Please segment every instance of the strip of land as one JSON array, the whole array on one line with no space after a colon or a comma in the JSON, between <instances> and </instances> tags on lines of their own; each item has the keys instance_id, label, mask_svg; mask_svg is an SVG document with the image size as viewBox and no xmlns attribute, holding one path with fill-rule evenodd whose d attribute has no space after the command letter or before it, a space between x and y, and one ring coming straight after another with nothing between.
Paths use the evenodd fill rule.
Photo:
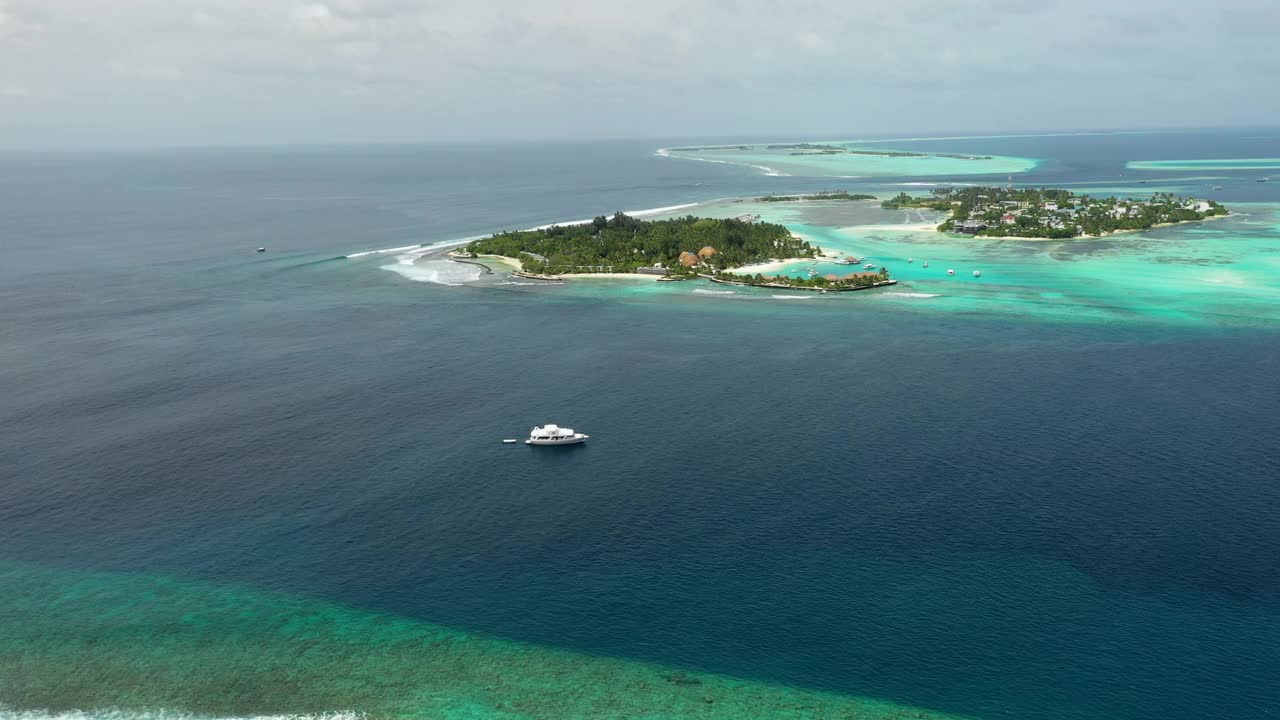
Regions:
<instances>
[{"instance_id":1,"label":"strip of land","mask_svg":"<svg viewBox=\"0 0 1280 720\"><path fill-rule=\"evenodd\" d=\"M1079 237L1099 237L1120 232L1136 231L1199 221L1227 215L1229 211L1214 200L1180 197L1165 193L1157 193L1145 199L1108 197L1100 198L1076 194L1068 190L1047 188L967 187L963 188L935 188L927 196L913 196L903 193L882 203L885 208L926 208L950 213L948 219L937 226L936 230L999 239L1067 239Z\"/></svg>"}]
</instances>

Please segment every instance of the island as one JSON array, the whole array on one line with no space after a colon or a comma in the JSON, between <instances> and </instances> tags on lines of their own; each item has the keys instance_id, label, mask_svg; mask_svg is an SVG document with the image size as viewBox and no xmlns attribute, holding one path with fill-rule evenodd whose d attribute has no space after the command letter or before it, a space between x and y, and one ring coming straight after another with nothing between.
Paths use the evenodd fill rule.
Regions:
<instances>
[{"instance_id":1,"label":"island","mask_svg":"<svg viewBox=\"0 0 1280 720\"><path fill-rule=\"evenodd\" d=\"M558 225L539 229L499 233L473 242L454 253L454 257L492 257L512 264L523 277L554 278L571 274L639 274L681 279L729 271L733 268L782 259L812 259L821 255L821 249L793 235L784 225L752 221L746 218L721 219L688 217L651 221L638 219L619 212L610 217L598 216L589 222L573 225Z\"/></svg>"},{"instance_id":2,"label":"island","mask_svg":"<svg viewBox=\"0 0 1280 720\"><path fill-rule=\"evenodd\" d=\"M872 156L895 158L922 158L930 156L965 160L990 160L993 156L975 156L945 153L930 153L905 151L853 149L838 145L807 143L794 143L792 144L777 144L767 145L765 149L770 150L791 150L790 155L835 155L842 154Z\"/></svg>"},{"instance_id":3,"label":"island","mask_svg":"<svg viewBox=\"0 0 1280 720\"><path fill-rule=\"evenodd\" d=\"M755 198L760 202L786 202L832 200L844 201L877 200L877 196L866 194L852 194L844 190L826 191L804 195L793 195L785 196L771 195Z\"/></svg>"},{"instance_id":4,"label":"island","mask_svg":"<svg viewBox=\"0 0 1280 720\"><path fill-rule=\"evenodd\" d=\"M1098 237L1103 235L1199 221L1228 214L1227 208L1214 201L1158 193L1144 199L1110 197L1100 198L1075 194L1068 189L996 187L935 188L926 196L913 196L903 193L881 203L884 208L924 208L948 212L949 218L937 227L937 231L989 237L1067 239L1078 237Z\"/></svg>"},{"instance_id":5,"label":"island","mask_svg":"<svg viewBox=\"0 0 1280 720\"><path fill-rule=\"evenodd\" d=\"M887 268L882 267L877 271L868 271L845 274L829 274L823 275L814 273L807 277L796 278L779 275L766 276L758 273L750 275L740 274L726 271L702 276L715 283L730 285L825 292L836 292L862 290L894 285L898 282L890 278Z\"/></svg>"}]
</instances>

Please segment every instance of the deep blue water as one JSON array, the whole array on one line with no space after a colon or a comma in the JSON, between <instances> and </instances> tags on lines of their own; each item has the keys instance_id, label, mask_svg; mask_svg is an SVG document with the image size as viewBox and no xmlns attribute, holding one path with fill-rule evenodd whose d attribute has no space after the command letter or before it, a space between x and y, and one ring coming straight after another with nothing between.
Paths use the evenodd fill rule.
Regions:
<instances>
[{"instance_id":1,"label":"deep blue water","mask_svg":"<svg viewBox=\"0 0 1280 720\"><path fill-rule=\"evenodd\" d=\"M1277 332L1046 324L1024 321L841 313L835 304L611 303L414 283L336 255L633 208L828 185L831 181L762 177L738 168L652 157L652 142L573 146L337 149L6 157L0 160L0 305L0 557L68 567L169 573L301 593L512 638L899 701L986 718L1151 718L1266 717L1280 714L1280 467ZM1110 179L1126 159L1280 155L1241 133L953 141L944 148L1054 158L1038 172L1058 182ZM550 419L591 432L590 445L552 454L496 443ZM1275 199L1280 189L1240 185L1242 199Z\"/></svg>"}]
</instances>

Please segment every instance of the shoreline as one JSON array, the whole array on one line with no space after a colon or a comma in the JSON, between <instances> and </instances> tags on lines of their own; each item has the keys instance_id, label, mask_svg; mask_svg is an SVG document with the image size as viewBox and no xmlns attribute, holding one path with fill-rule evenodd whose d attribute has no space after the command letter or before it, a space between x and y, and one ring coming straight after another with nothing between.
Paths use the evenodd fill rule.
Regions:
<instances>
[{"instance_id":1,"label":"shoreline","mask_svg":"<svg viewBox=\"0 0 1280 720\"><path fill-rule=\"evenodd\" d=\"M806 257L778 259L752 265L747 265L729 269L730 272L745 274L763 274L783 270L787 266L795 263L808 262L812 263L823 262L830 262L840 258L843 254L833 254L825 252L817 257Z\"/></svg>"},{"instance_id":2,"label":"shoreline","mask_svg":"<svg viewBox=\"0 0 1280 720\"><path fill-rule=\"evenodd\" d=\"M699 277L714 283L735 286L804 291L824 293L837 292L851 292L895 285L900 281L891 279L863 286L811 287L807 286L795 286L787 284L770 282L760 283L721 279L706 275L699 275Z\"/></svg>"}]
</instances>

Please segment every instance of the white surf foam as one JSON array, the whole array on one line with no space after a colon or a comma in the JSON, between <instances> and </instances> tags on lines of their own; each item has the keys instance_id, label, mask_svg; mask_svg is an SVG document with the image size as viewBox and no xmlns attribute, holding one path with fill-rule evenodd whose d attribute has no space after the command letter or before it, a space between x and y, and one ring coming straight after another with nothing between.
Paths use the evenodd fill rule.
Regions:
<instances>
[{"instance_id":1,"label":"white surf foam","mask_svg":"<svg viewBox=\"0 0 1280 720\"><path fill-rule=\"evenodd\" d=\"M631 217L643 217L677 211L698 206L700 203L695 202L649 209L635 210L624 210L623 213ZM589 218L566 221L561 221L529 228L527 230L542 230L557 226L561 227L587 224L593 222L594 218Z\"/></svg>"},{"instance_id":2,"label":"white surf foam","mask_svg":"<svg viewBox=\"0 0 1280 720\"><path fill-rule=\"evenodd\" d=\"M721 164L744 166L759 170L766 176L771 176L775 177L791 175L768 166L711 158L682 155L672 155L668 149L661 149L655 153L663 157Z\"/></svg>"},{"instance_id":3,"label":"white surf foam","mask_svg":"<svg viewBox=\"0 0 1280 720\"><path fill-rule=\"evenodd\" d=\"M694 294L713 295L734 295L738 294L736 291L726 290L696 289L692 291Z\"/></svg>"},{"instance_id":4,"label":"white surf foam","mask_svg":"<svg viewBox=\"0 0 1280 720\"><path fill-rule=\"evenodd\" d=\"M809 295L780 295L776 294L768 296L772 299L785 300L810 300L815 296Z\"/></svg>"},{"instance_id":5,"label":"white surf foam","mask_svg":"<svg viewBox=\"0 0 1280 720\"><path fill-rule=\"evenodd\" d=\"M426 244L412 245L389 248L360 251L342 256L347 259L355 259L380 254L417 253L418 258L428 253L468 244L473 241L489 237L489 235L478 235ZM637 210L623 210L624 214L633 217L641 217L677 211L698 206L703 203L694 202L662 207ZM582 219L556 222L525 229L529 230L541 230L556 226L567 226L591 223L595 218Z\"/></svg>"},{"instance_id":6,"label":"white surf foam","mask_svg":"<svg viewBox=\"0 0 1280 720\"><path fill-rule=\"evenodd\" d=\"M882 292L878 293L872 293L872 297L895 298L931 298L940 297L940 294L905 292Z\"/></svg>"},{"instance_id":7,"label":"white surf foam","mask_svg":"<svg viewBox=\"0 0 1280 720\"><path fill-rule=\"evenodd\" d=\"M415 262L418 256L410 254L399 257L396 264L384 265L381 269L392 271L414 281L453 286L475 281L481 277L483 270L477 266L445 260L431 261L420 263Z\"/></svg>"},{"instance_id":8,"label":"white surf foam","mask_svg":"<svg viewBox=\"0 0 1280 720\"><path fill-rule=\"evenodd\" d=\"M444 241L428 244L421 244L390 248L361 251L343 256L348 259L354 259L373 255L402 253L412 251L417 252L421 255L451 247L463 245L474 240L488 236L474 236L470 237Z\"/></svg>"}]
</instances>

